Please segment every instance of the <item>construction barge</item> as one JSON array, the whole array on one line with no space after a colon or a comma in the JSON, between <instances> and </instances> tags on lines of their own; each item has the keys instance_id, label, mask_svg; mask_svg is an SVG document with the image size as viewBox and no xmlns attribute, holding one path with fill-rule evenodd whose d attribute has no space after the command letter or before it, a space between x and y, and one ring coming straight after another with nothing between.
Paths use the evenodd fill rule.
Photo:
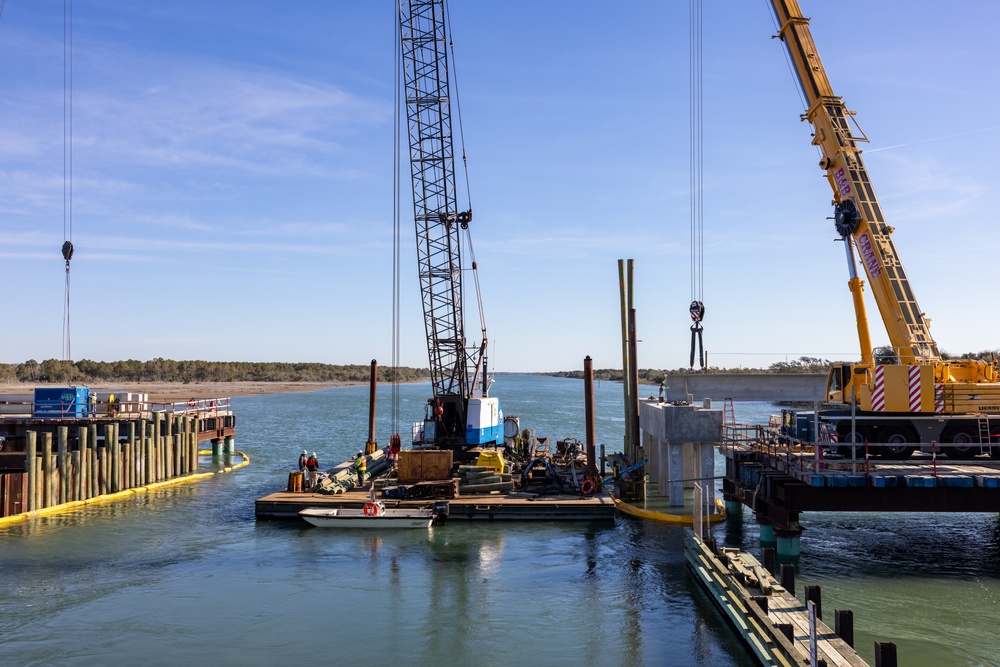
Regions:
<instances>
[{"instance_id":1,"label":"construction barge","mask_svg":"<svg viewBox=\"0 0 1000 667\"><path fill-rule=\"evenodd\" d=\"M290 472L288 488L255 500L256 519L300 519L299 512L308 508L361 510L376 497L387 509L414 510L436 506L451 521L570 521L613 522L616 510L613 498L605 491L587 480L574 485L572 469L560 473L546 456L534 456L516 473L507 472L510 468L501 448L481 451L476 465L455 463L451 450L401 450L394 461L384 449L365 456L367 471L363 485L359 485L353 461L345 462L320 476L314 489L304 489L302 473Z\"/></svg>"}]
</instances>

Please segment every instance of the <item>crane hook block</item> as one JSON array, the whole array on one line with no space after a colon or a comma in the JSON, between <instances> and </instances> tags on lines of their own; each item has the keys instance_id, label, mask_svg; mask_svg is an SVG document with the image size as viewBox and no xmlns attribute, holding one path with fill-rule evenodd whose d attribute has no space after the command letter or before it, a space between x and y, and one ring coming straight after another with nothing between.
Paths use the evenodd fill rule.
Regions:
<instances>
[{"instance_id":1,"label":"crane hook block","mask_svg":"<svg viewBox=\"0 0 1000 667\"><path fill-rule=\"evenodd\" d=\"M705 308L702 302L698 301L693 301L690 306L689 309L691 317L694 322L699 322L703 320L705 311Z\"/></svg>"},{"instance_id":2,"label":"crane hook block","mask_svg":"<svg viewBox=\"0 0 1000 667\"><path fill-rule=\"evenodd\" d=\"M68 262L72 259L74 248L72 242L66 240L62 247L62 254L65 260Z\"/></svg>"},{"instance_id":3,"label":"crane hook block","mask_svg":"<svg viewBox=\"0 0 1000 667\"><path fill-rule=\"evenodd\" d=\"M846 199L834 205L834 222L836 231L843 238L852 235L856 230L861 219L860 213L853 199Z\"/></svg>"}]
</instances>

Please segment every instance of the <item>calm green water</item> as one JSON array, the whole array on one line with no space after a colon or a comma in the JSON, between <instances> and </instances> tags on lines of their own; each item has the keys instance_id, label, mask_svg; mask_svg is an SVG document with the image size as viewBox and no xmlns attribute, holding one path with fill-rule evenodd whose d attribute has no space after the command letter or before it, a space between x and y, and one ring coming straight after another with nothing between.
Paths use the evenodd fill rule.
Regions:
<instances>
[{"instance_id":1,"label":"calm green water","mask_svg":"<svg viewBox=\"0 0 1000 667\"><path fill-rule=\"evenodd\" d=\"M292 522L255 522L252 501L283 486L301 448L317 452L325 468L344 460L367 438L367 387L352 387L297 394L236 398L239 448L251 454L252 466L199 483L143 494L130 500L0 528L0 665L180 664L247 665L353 662L364 665L753 665L745 650L685 569L681 529L622 520L613 526L562 525L448 524L420 534L322 531ZM873 639L897 641L901 665L1000 665L1000 607L996 600L1000 533L995 516L889 516L832 514L805 516L800 582L822 585L824 609L853 608L858 646L870 661ZM555 439L583 436L583 389L581 381L531 376L500 376L493 392L524 426ZM602 382L595 390L598 441L619 450L622 436L621 385ZM719 540L758 553L756 528L748 517L714 529ZM419 420L428 385L403 388L403 415ZM751 403L736 408L741 420L765 415L772 407ZM378 430L379 442L386 441L391 428L386 421ZM380 398L380 414L388 410L388 390Z\"/></svg>"}]
</instances>

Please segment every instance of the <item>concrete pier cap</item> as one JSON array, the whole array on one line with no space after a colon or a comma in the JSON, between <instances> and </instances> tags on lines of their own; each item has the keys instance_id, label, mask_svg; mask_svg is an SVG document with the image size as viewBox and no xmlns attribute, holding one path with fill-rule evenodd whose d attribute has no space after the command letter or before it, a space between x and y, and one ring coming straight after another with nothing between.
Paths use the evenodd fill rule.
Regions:
<instances>
[{"instance_id":1,"label":"concrete pier cap","mask_svg":"<svg viewBox=\"0 0 1000 667\"><path fill-rule=\"evenodd\" d=\"M650 402L640 402L640 426L643 431L660 440L675 443L717 444L721 441L723 418L722 409L707 409L689 405L678 406L666 403Z\"/></svg>"}]
</instances>

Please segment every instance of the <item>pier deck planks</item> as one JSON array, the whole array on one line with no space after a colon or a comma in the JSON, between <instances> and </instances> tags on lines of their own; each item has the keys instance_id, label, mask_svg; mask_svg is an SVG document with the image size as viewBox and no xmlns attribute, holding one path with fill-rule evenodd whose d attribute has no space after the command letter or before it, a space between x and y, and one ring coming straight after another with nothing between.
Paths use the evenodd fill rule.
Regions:
<instances>
[{"instance_id":1,"label":"pier deck planks","mask_svg":"<svg viewBox=\"0 0 1000 667\"><path fill-rule=\"evenodd\" d=\"M764 664L808 664L809 646L809 627L807 607L785 590L755 558L736 549L720 549L717 554L693 537L688 529L684 538L688 560L700 581L704 585L760 659ZM831 667L866 667L867 663L854 650L819 619L817 619L817 657ZM793 631L793 641L789 642L774 626L781 623L791 624ZM767 596L768 611L766 616L751 598L754 594Z\"/></svg>"}]
</instances>

